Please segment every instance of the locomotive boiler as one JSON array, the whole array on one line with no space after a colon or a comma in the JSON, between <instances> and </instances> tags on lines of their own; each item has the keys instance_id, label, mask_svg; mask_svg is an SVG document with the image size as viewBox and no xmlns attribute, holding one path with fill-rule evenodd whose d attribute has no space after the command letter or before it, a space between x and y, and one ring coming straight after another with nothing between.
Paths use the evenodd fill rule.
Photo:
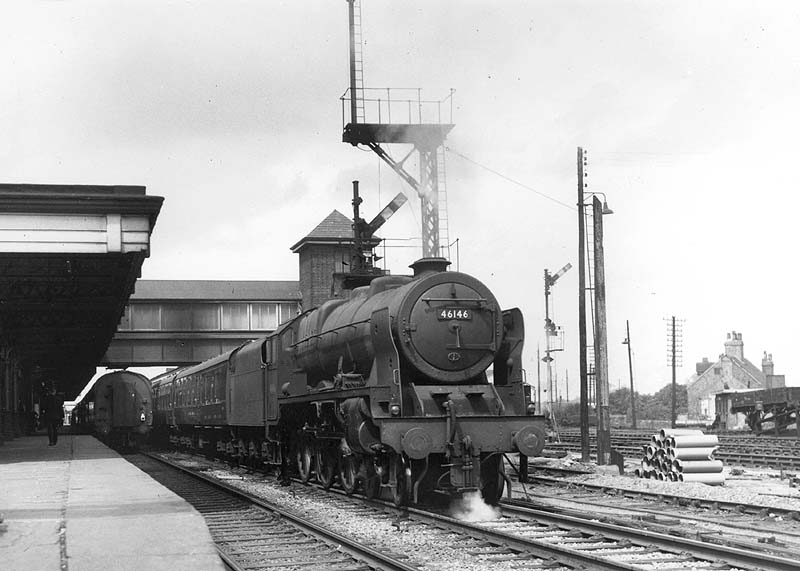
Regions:
<instances>
[{"instance_id":1,"label":"locomotive boiler","mask_svg":"<svg viewBox=\"0 0 800 571\"><path fill-rule=\"evenodd\" d=\"M464 273L445 271L447 261L429 257L413 264L414 276L382 276L371 279L369 285L355 288L346 299L333 299L294 318L269 335L199 365L173 371L153 381L157 423L168 431L172 443L252 464L290 465L303 482L314 477L327 488L336 482L350 494L359 488L369 496L388 495L397 504L418 500L426 491L439 490L453 494L479 489L488 502L498 502L506 480L502 455L511 451L535 457L544 447L544 418L533 414L535 408L523 379L521 357L525 331L520 310L502 311L492 292L477 279Z\"/></svg>"}]
</instances>

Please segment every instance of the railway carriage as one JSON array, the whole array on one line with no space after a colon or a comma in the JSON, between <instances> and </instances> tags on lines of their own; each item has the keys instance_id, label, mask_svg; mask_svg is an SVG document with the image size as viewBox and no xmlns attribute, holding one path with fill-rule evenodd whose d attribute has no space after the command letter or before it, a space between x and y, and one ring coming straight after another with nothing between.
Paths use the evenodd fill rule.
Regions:
<instances>
[{"instance_id":1,"label":"railway carriage","mask_svg":"<svg viewBox=\"0 0 800 571\"><path fill-rule=\"evenodd\" d=\"M153 400L150 381L147 377L138 373L122 370L105 374L96 381L91 391L92 410L91 417L95 432L100 437L113 444L128 447L137 447L145 438L153 426Z\"/></svg>"},{"instance_id":2,"label":"railway carriage","mask_svg":"<svg viewBox=\"0 0 800 571\"><path fill-rule=\"evenodd\" d=\"M419 499L423 493L437 489L453 495L479 489L487 501L494 503L501 497L506 479L502 455L511 451L534 457L540 453L545 441L544 418L536 415L523 376L521 357L525 331L520 310L501 310L491 291L473 276L445 270L447 262L437 257L415 262L413 276L380 276L353 290L348 299L333 299L280 326L274 333L200 364L168 373L154 380L157 422L174 444L249 464L291 467L304 482L314 477L327 488L337 481L350 494L360 487L370 497L386 492L398 505Z\"/></svg>"}]
</instances>

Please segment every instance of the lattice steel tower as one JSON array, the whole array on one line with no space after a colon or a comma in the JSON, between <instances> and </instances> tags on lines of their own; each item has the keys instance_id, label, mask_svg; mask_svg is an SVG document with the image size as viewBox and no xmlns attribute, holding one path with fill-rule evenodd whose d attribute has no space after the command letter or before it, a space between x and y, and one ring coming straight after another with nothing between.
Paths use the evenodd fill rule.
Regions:
<instances>
[{"instance_id":1,"label":"lattice steel tower","mask_svg":"<svg viewBox=\"0 0 800 571\"><path fill-rule=\"evenodd\" d=\"M370 148L415 190L421 202L423 257L449 257L449 237L448 233L444 161L444 140L451 129L453 90L444 99L436 101L422 99L421 89L397 88L364 88L360 0L347 0L349 16L350 42L350 86L342 97L343 141L354 146L361 144ZM380 144L411 144L411 150L398 162ZM403 165L416 151L419 155L419 178L414 178Z\"/></svg>"}]
</instances>

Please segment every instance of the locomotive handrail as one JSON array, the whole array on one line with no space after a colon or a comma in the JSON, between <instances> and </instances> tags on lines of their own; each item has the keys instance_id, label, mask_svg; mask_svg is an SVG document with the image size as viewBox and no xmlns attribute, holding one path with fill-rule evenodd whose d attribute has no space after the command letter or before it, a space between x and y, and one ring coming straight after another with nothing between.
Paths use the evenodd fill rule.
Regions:
<instances>
[{"instance_id":1,"label":"locomotive handrail","mask_svg":"<svg viewBox=\"0 0 800 571\"><path fill-rule=\"evenodd\" d=\"M318 338L330 333L335 333L342 329L349 328L354 328L356 325L361 324L369 323L371 319L366 319L359 321L355 322L344 325L331 329L312 335L306 337L288 346L293 348L304 342L308 341L315 338Z\"/></svg>"},{"instance_id":2,"label":"locomotive handrail","mask_svg":"<svg viewBox=\"0 0 800 571\"><path fill-rule=\"evenodd\" d=\"M484 298L468 298L448 297L444 298L422 297L420 300L427 303L434 302L474 302L478 305L488 305L488 301Z\"/></svg>"}]
</instances>

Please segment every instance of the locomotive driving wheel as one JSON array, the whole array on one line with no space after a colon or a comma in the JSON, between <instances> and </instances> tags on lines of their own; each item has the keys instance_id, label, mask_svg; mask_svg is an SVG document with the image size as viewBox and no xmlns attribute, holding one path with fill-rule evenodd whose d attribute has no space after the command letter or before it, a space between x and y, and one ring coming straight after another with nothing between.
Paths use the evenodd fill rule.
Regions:
<instances>
[{"instance_id":1,"label":"locomotive driving wheel","mask_svg":"<svg viewBox=\"0 0 800 571\"><path fill-rule=\"evenodd\" d=\"M393 454L390 460L389 465L390 474L389 479L389 484L392 500L396 507L401 507L407 504L408 500L408 494L411 487L411 479L410 470L404 457L399 454Z\"/></svg>"},{"instance_id":2,"label":"locomotive driving wheel","mask_svg":"<svg viewBox=\"0 0 800 571\"><path fill-rule=\"evenodd\" d=\"M332 486L335 477L336 469L336 458L335 454L329 447L322 443L317 446L315 460L316 458L316 472L318 481L322 484L323 488L327 490Z\"/></svg>"},{"instance_id":3,"label":"locomotive driving wheel","mask_svg":"<svg viewBox=\"0 0 800 571\"><path fill-rule=\"evenodd\" d=\"M300 479L302 483L307 483L311 479L313 459L314 455L311 442L305 438L299 442L297 450L297 467Z\"/></svg>"},{"instance_id":4,"label":"locomotive driving wheel","mask_svg":"<svg viewBox=\"0 0 800 571\"><path fill-rule=\"evenodd\" d=\"M348 454L339 458L339 480L343 489L347 495L351 495L355 492L358 482L359 462L357 458L354 454Z\"/></svg>"},{"instance_id":5,"label":"locomotive driving wheel","mask_svg":"<svg viewBox=\"0 0 800 571\"><path fill-rule=\"evenodd\" d=\"M501 454L493 454L484 459L481 463L481 491L484 501L490 505L496 505L502 496L505 483L505 466Z\"/></svg>"}]
</instances>

